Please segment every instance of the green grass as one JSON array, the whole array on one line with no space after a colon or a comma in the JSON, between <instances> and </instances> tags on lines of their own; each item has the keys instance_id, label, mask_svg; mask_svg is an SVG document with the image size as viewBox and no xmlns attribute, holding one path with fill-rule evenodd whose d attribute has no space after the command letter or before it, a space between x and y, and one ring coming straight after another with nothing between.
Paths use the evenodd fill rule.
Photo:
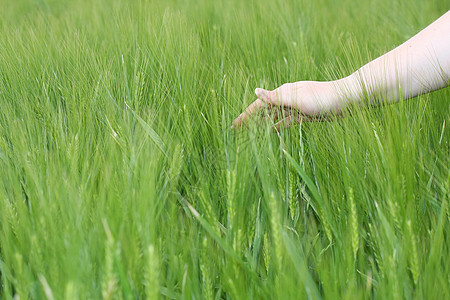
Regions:
<instances>
[{"instance_id":1,"label":"green grass","mask_svg":"<svg viewBox=\"0 0 450 300\"><path fill-rule=\"evenodd\" d=\"M320 299L399 299L403 298L450 299L449 187L450 183L449 89L385 107L352 108L352 116L329 122L300 124L278 134L271 132L269 122L251 122L249 129L236 133L230 128L232 120L254 99L254 87L274 88L285 82L303 80L330 80L345 76L372 59L403 42L445 12L450 4L448 0L310 1L274 1L206 0L178 1L0 0L0 299L141 299L145 298L202 299Z\"/></svg>"}]
</instances>

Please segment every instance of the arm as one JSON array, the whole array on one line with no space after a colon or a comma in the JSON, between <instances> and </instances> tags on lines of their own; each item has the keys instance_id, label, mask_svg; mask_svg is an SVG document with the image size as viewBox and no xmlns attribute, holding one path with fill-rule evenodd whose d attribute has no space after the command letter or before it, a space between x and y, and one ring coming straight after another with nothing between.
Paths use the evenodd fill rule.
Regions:
<instances>
[{"instance_id":1,"label":"arm","mask_svg":"<svg viewBox=\"0 0 450 300\"><path fill-rule=\"evenodd\" d=\"M433 23L404 43L391 51L370 62L346 78L334 82L335 87L341 91L341 95L352 101L360 102L365 93L372 103L389 103L398 101L400 95L405 99L415 97L419 95L440 89L449 85L450 71L450 10Z\"/></svg>"},{"instance_id":2,"label":"arm","mask_svg":"<svg viewBox=\"0 0 450 300\"><path fill-rule=\"evenodd\" d=\"M340 113L348 103L360 103L366 98L373 104L398 102L400 95L404 98L410 98L448 86L450 75L450 10L437 20L410 39L393 50L370 62L349 76L335 81L324 82L310 81L303 81L285 84L272 91L256 89L257 100L250 105L234 122L235 127L240 125L248 116L265 107L281 106L285 112L293 108L300 111L302 118L309 119L324 116L331 113ZM294 121L292 115L288 115L283 121L287 126ZM275 127L280 128L282 122L278 122Z\"/></svg>"}]
</instances>

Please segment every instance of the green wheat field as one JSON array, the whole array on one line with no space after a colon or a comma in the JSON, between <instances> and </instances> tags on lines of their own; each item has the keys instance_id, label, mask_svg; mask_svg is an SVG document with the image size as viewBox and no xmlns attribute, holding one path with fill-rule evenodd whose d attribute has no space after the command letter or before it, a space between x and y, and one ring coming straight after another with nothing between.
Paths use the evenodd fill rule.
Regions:
<instances>
[{"instance_id":1,"label":"green wheat field","mask_svg":"<svg viewBox=\"0 0 450 300\"><path fill-rule=\"evenodd\" d=\"M277 134L271 130L272 121L260 117L250 121L247 127L236 131L230 127L234 118L255 99L253 92L256 87L273 89L284 83L302 80L332 80L347 76L366 63L407 40L450 8L450 0L259 0L110 1L104 0L0 0L0 299L450 299L450 194L450 88L382 107L355 106L341 118L323 122L298 124Z\"/></svg>"}]
</instances>

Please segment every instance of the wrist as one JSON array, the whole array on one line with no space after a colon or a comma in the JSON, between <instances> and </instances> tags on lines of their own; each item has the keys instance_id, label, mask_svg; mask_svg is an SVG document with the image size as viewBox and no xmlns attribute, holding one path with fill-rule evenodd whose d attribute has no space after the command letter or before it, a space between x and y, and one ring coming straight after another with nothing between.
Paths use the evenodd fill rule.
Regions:
<instances>
[{"instance_id":1,"label":"wrist","mask_svg":"<svg viewBox=\"0 0 450 300\"><path fill-rule=\"evenodd\" d=\"M340 106L346 106L344 105L360 102L364 95L363 82L359 78L356 72L348 76L331 82L337 96Z\"/></svg>"}]
</instances>

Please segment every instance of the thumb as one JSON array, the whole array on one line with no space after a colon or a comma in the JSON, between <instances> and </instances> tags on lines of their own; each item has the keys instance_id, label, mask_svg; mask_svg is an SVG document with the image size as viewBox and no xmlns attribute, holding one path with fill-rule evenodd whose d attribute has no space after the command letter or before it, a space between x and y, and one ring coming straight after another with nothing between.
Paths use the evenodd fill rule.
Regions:
<instances>
[{"instance_id":1,"label":"thumb","mask_svg":"<svg viewBox=\"0 0 450 300\"><path fill-rule=\"evenodd\" d=\"M256 88L255 91L256 96L260 99L267 103L271 103L270 95L270 91L260 88Z\"/></svg>"}]
</instances>

